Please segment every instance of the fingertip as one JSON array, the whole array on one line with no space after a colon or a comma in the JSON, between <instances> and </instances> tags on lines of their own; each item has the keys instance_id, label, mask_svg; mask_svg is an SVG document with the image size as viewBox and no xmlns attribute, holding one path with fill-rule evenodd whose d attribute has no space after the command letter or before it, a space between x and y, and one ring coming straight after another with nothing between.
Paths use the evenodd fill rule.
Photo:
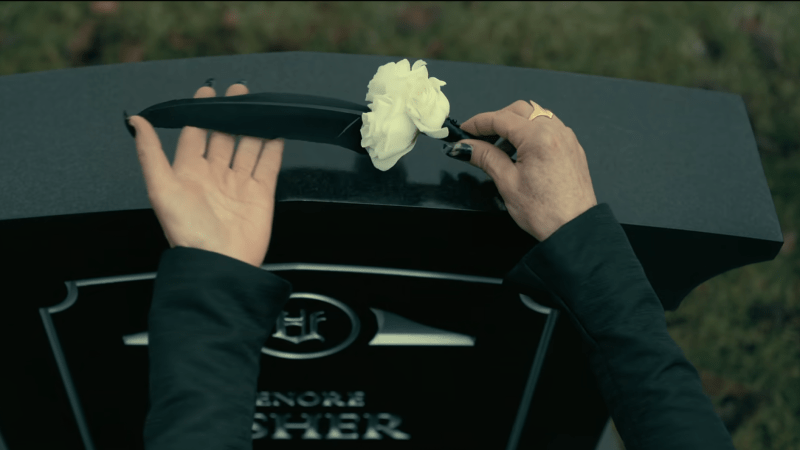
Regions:
<instances>
[{"instance_id":1,"label":"fingertip","mask_svg":"<svg viewBox=\"0 0 800 450\"><path fill-rule=\"evenodd\" d=\"M138 129L142 124L146 122L149 123L147 120L140 116L136 115L129 117L129 122L130 124Z\"/></svg>"},{"instance_id":2,"label":"fingertip","mask_svg":"<svg viewBox=\"0 0 800 450\"><path fill-rule=\"evenodd\" d=\"M245 84L235 83L229 87L226 91L226 96L232 96L245 95L249 93L249 90Z\"/></svg>"},{"instance_id":3,"label":"fingertip","mask_svg":"<svg viewBox=\"0 0 800 450\"><path fill-rule=\"evenodd\" d=\"M209 86L203 86L197 90L194 96L194 98L205 98L214 97L216 96L216 92L214 88Z\"/></svg>"},{"instance_id":4,"label":"fingertip","mask_svg":"<svg viewBox=\"0 0 800 450\"><path fill-rule=\"evenodd\" d=\"M136 130L131 121L131 116L130 118L125 110L124 109L123 113L125 121L125 125L127 130L131 136L135 139L136 135Z\"/></svg>"}]
</instances>

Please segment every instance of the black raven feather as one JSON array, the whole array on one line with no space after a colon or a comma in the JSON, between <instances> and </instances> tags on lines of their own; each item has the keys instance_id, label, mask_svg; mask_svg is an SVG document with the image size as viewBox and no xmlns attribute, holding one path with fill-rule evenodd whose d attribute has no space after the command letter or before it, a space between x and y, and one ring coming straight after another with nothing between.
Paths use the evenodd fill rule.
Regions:
<instances>
[{"instance_id":1,"label":"black raven feather","mask_svg":"<svg viewBox=\"0 0 800 450\"><path fill-rule=\"evenodd\" d=\"M333 98L301 94L267 92L235 96L173 100L151 106L137 114L146 119L156 128L179 128L191 126L230 134L268 139L279 138L333 144L367 156L367 151L361 145L362 114L371 112L368 106ZM448 142L456 142L463 139L477 139L492 143L500 136L475 136L460 129L457 122L448 117L444 124L449 130L448 136L440 140Z\"/></svg>"}]
</instances>

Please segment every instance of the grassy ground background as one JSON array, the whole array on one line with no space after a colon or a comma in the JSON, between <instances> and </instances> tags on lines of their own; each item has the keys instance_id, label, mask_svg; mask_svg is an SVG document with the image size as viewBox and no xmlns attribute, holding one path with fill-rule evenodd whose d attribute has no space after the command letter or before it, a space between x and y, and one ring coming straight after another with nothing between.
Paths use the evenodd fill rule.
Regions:
<instances>
[{"instance_id":1,"label":"grassy ground background","mask_svg":"<svg viewBox=\"0 0 800 450\"><path fill-rule=\"evenodd\" d=\"M785 238L784 248L774 261L738 268L703 284L686 299L679 311L666 313L670 332L703 377L704 387L728 427L738 450L786 450L800 448L800 254L794 247L800 219L800 35L800 4L785 2L547 2L59 2L0 2L0 75L100 64L232 54L300 50L389 55L412 60L432 58L539 68L625 78L738 93L745 99Z\"/></svg>"}]
</instances>

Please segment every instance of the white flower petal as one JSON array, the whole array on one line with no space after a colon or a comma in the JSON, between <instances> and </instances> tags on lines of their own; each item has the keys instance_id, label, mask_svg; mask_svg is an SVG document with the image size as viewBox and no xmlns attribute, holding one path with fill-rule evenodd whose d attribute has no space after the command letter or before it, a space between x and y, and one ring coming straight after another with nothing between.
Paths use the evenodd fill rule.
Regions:
<instances>
[{"instance_id":1,"label":"white flower petal","mask_svg":"<svg viewBox=\"0 0 800 450\"><path fill-rule=\"evenodd\" d=\"M420 132L439 139L446 137L449 132L447 128L442 126L450 111L450 103L440 88L447 83L433 77L429 77L425 62L418 59L411 68L407 58L396 63L389 63L380 67L368 85L366 100L372 102L369 107L372 112L363 114L362 138L361 145L367 149L374 166L380 170L385 171L394 166L400 158L412 150L415 145Z\"/></svg>"}]
</instances>

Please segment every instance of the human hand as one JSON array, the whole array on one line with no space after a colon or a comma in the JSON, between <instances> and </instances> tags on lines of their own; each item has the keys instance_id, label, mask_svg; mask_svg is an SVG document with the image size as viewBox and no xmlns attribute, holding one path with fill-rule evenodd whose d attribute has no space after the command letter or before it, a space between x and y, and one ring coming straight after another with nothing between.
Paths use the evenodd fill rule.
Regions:
<instances>
[{"instance_id":1,"label":"human hand","mask_svg":"<svg viewBox=\"0 0 800 450\"><path fill-rule=\"evenodd\" d=\"M234 155L235 138L231 135L212 131L208 144L208 153L205 157L207 130L189 126L184 127L180 135L172 168L166 157L157 134L151 124L141 116L131 116L128 122L136 128L136 148L145 179L149 199L171 248L178 246L195 248L219 253L258 267L264 262L271 236L277 179L280 170L284 145L284 139L271 140L242 136ZM243 84L234 84L227 89L226 96L243 95L249 92ZM197 91L194 98L214 97L216 93L212 87L204 86Z\"/></svg>"},{"instance_id":2,"label":"human hand","mask_svg":"<svg viewBox=\"0 0 800 450\"><path fill-rule=\"evenodd\" d=\"M537 117L532 121L528 120L534 109L531 104L520 100L498 111L485 112L472 117L461 125L461 129L477 136L498 135L508 140L517 150L517 160L515 164L505 152L491 144L480 140L459 140L474 147L469 164L482 169L493 179L511 217L524 230L541 242L546 239L562 226L597 204L585 153L572 129L565 126L558 117Z\"/></svg>"}]
</instances>

